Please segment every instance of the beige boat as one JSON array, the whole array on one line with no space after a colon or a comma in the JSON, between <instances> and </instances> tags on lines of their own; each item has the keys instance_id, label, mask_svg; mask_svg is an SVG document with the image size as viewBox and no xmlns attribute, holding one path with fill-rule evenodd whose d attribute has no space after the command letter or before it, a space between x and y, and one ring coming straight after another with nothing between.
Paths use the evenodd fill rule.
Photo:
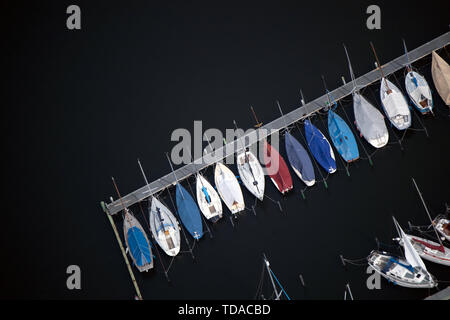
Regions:
<instances>
[{"instance_id":1,"label":"beige boat","mask_svg":"<svg viewBox=\"0 0 450 320\"><path fill-rule=\"evenodd\" d=\"M448 107L450 105L450 67L445 60L440 57L434 50L432 53L432 77L436 88L439 94Z\"/></svg>"}]
</instances>

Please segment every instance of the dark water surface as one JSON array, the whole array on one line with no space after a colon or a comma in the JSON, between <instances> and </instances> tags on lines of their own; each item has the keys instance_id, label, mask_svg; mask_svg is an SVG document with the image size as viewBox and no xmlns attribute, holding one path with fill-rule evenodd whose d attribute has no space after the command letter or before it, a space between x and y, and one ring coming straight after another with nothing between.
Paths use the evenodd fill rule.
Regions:
<instances>
[{"instance_id":1,"label":"dark water surface","mask_svg":"<svg viewBox=\"0 0 450 320\"><path fill-rule=\"evenodd\" d=\"M374 60L368 43L372 40L383 63L403 54L401 37L412 49L448 31L449 9L436 0L415 8L407 1L379 2L382 10L382 30L370 31L365 26L367 1L349 4L339 1L293 2L251 5L171 3L158 8L143 1L76 1L82 11L82 31L69 31L65 27L67 0L21 5L16 2L2 3L2 21L6 22L2 63L3 87L2 114L4 211L1 238L3 256L0 277L2 298L131 299L134 291L114 235L98 203L115 194L109 178L114 174L123 195L144 185L135 158L141 158L151 181L170 171L164 153L174 146L169 137L175 128L193 129L193 120L203 120L203 128L231 129L234 118L243 129L254 125L248 106L253 105L261 121L268 122L279 116L274 100L279 99L287 112L299 104L299 88L310 100L324 93L320 75L325 74L330 89L339 86L341 74L349 78L342 42L349 48L355 72L358 76L372 69ZM365 267L342 267L338 257L363 258L376 246L374 238L389 244L396 233L391 218L393 214L406 229L408 221L420 225L427 223L427 218L410 180L415 177L434 215L442 212L446 201L450 203L449 172L450 153L448 108L433 91L437 115L422 117L431 137L412 131L406 134L403 153L397 144L386 147L374 154L374 167L362 160L351 165L349 178L339 161L339 171L328 179L329 190L319 183L307 192L307 201L302 200L299 193L302 182L293 175L295 190L283 199L266 178L268 197L282 199L283 213L270 200L258 205L256 218L251 212L244 213L233 228L227 218L212 227L214 238L204 237L195 248L195 263L188 254L177 257L170 272L171 284L166 283L158 261L155 270L145 274L135 274L146 299L253 299L259 279L263 251L267 254L278 277L293 299L342 299L344 285L349 282L357 299L422 299L429 291L398 288L382 280L382 289L369 291L366 287ZM66 268L74 263L82 269L82 290L66 289ZM426 262L429 269L439 280L450 280L448 268ZM431 84L430 60L428 56L418 66ZM377 85L364 92L380 108ZM244 189L245 202L252 203L253 197ZM302 273L308 288L302 288L298 276ZM345 104L347 114L352 115L351 104ZM314 119L321 130L326 131L319 119ZM212 170L208 168L206 175L212 181ZM298 129L292 132L300 140Z\"/></svg>"}]
</instances>

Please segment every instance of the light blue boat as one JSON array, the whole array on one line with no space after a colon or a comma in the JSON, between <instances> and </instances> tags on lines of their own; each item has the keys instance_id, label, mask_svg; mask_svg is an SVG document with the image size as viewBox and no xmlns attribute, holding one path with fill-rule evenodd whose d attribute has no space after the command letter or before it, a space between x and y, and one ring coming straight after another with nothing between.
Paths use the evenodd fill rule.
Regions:
<instances>
[{"instance_id":1,"label":"light blue boat","mask_svg":"<svg viewBox=\"0 0 450 320\"><path fill-rule=\"evenodd\" d=\"M192 197L180 183L176 183L176 200L178 211L178 213L183 224L194 239L200 239L203 235L203 230L202 221L199 209Z\"/></svg>"},{"instance_id":2,"label":"light blue boat","mask_svg":"<svg viewBox=\"0 0 450 320\"><path fill-rule=\"evenodd\" d=\"M330 108L328 112L328 128L329 134L334 145L337 150L342 157L346 162L353 162L359 158L359 152L355 138L351 130L344 120L338 115Z\"/></svg>"}]
</instances>

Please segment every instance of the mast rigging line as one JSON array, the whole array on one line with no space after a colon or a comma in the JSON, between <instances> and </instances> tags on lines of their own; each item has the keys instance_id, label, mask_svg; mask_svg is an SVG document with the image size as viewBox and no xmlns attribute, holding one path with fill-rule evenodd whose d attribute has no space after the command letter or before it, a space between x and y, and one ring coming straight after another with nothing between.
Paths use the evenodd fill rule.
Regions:
<instances>
[{"instance_id":1,"label":"mast rigging line","mask_svg":"<svg viewBox=\"0 0 450 320\"><path fill-rule=\"evenodd\" d=\"M213 152L208 152L200 158L171 172L160 178L122 197L122 200L125 207L129 207L136 203L145 199L152 195L148 193L149 187L153 194L169 187L177 182L180 182L192 175L192 172L196 172L206 168L234 154L237 146L237 140L244 138L244 144L247 137L250 145L252 145L272 134L281 131L286 127L295 123L313 114L324 107L328 100L326 93L312 101L291 111L283 116L276 119L236 140L227 143ZM385 77L405 67L409 56L410 64L430 54L433 51L445 47L450 41L450 31L445 33L413 50L408 51L408 57L404 53L400 56L380 67L381 67ZM381 78L380 70L376 68L348 83L337 88L330 92L336 101L338 101L347 96L352 94L355 85L362 88L380 80ZM113 215L123 210L119 199L105 204L105 208L108 214Z\"/></svg>"}]
</instances>

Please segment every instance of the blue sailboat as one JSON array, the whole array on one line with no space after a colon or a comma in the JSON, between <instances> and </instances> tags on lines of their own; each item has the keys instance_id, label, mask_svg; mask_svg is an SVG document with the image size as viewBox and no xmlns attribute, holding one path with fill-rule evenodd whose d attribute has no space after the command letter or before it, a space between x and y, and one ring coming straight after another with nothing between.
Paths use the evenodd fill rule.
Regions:
<instances>
[{"instance_id":1,"label":"blue sailboat","mask_svg":"<svg viewBox=\"0 0 450 320\"><path fill-rule=\"evenodd\" d=\"M359 152L355 138L351 130L344 120L338 115L330 108L328 112L328 130L332 141L335 147L339 153L346 162L351 162L357 160L359 157Z\"/></svg>"},{"instance_id":2,"label":"blue sailboat","mask_svg":"<svg viewBox=\"0 0 450 320\"><path fill-rule=\"evenodd\" d=\"M328 131L332 141L335 147L339 153L346 162L353 162L359 158L359 152L355 138L351 130L345 121L334 111L337 107L336 101L332 102L332 98L330 93L326 85L325 78L322 76L323 83L325 88L328 100Z\"/></svg>"},{"instance_id":3,"label":"blue sailboat","mask_svg":"<svg viewBox=\"0 0 450 320\"><path fill-rule=\"evenodd\" d=\"M152 252L150 243L144 230L139 222L125 206L115 181L112 177L112 181L122 206L124 212L123 215L124 220L123 225L124 236L127 248L128 249L133 262L136 267L140 272L147 271L153 268L154 265Z\"/></svg>"},{"instance_id":4,"label":"blue sailboat","mask_svg":"<svg viewBox=\"0 0 450 320\"><path fill-rule=\"evenodd\" d=\"M297 139L296 139L288 132L286 132L285 137L285 146L288 158L289 161L294 171L298 176L307 186L311 186L315 184L315 175L313 166L310 158L307 152Z\"/></svg>"},{"instance_id":5,"label":"blue sailboat","mask_svg":"<svg viewBox=\"0 0 450 320\"><path fill-rule=\"evenodd\" d=\"M314 157L321 166L329 173L334 173L336 170L336 165L334 153L332 148L328 141L321 131L312 124L309 119L306 119L304 123L306 139L310 150Z\"/></svg>"},{"instance_id":6,"label":"blue sailboat","mask_svg":"<svg viewBox=\"0 0 450 320\"><path fill-rule=\"evenodd\" d=\"M200 239L203 235L203 230L202 221L198 207L192 197L181 184L177 183L176 186L176 202L178 210L178 213L183 224L194 239Z\"/></svg>"}]
</instances>

